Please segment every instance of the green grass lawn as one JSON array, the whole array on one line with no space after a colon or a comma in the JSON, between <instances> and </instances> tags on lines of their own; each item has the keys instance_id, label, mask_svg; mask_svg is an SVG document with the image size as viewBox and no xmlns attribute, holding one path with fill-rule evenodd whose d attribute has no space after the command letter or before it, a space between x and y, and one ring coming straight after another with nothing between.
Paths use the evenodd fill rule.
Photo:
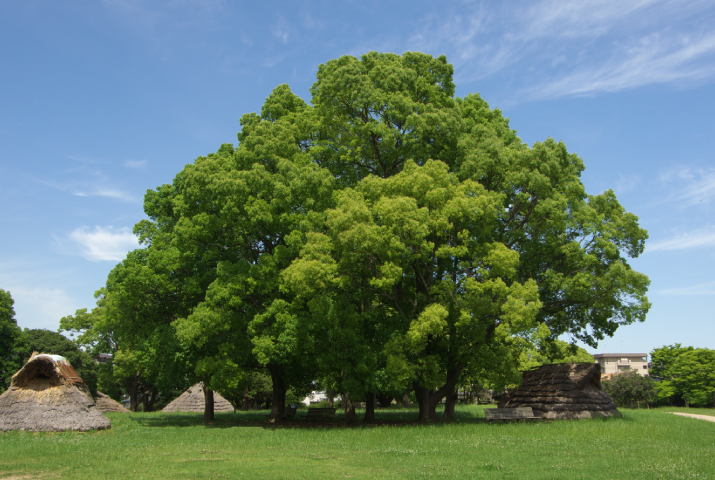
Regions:
<instances>
[{"instance_id":1,"label":"green grass lawn","mask_svg":"<svg viewBox=\"0 0 715 480\"><path fill-rule=\"evenodd\" d=\"M264 422L266 412L222 414L211 425L204 425L199 414L110 414L112 428L107 431L88 433L37 433L15 432L0 435L0 478L176 479L243 478L252 479L381 478L421 478L425 477L507 479L715 479L715 424L666 414L666 409L634 410L622 409L622 419L493 424L484 423L482 407L467 406L459 408L456 421L420 425L413 423L417 412L399 409L378 411L379 425L346 427L340 418L333 422L293 422L286 426L274 427ZM701 409L689 409L690 413L701 413Z\"/></svg>"}]
</instances>

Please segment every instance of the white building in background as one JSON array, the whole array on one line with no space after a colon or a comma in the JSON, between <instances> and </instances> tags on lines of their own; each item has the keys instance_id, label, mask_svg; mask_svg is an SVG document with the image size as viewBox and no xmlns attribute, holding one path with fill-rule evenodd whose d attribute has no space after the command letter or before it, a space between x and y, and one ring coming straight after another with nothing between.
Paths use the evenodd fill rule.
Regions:
<instances>
[{"instance_id":1,"label":"white building in background","mask_svg":"<svg viewBox=\"0 0 715 480\"><path fill-rule=\"evenodd\" d=\"M301 403L306 404L304 405L309 406L312 404L318 403L322 401L327 400L326 392L322 391L312 391L310 395L303 399Z\"/></svg>"},{"instance_id":2,"label":"white building in background","mask_svg":"<svg viewBox=\"0 0 715 480\"><path fill-rule=\"evenodd\" d=\"M596 363L601 364L601 375L620 373L627 370L634 370L643 375L649 375L648 364L648 353L608 353L604 354L593 354Z\"/></svg>"}]
</instances>

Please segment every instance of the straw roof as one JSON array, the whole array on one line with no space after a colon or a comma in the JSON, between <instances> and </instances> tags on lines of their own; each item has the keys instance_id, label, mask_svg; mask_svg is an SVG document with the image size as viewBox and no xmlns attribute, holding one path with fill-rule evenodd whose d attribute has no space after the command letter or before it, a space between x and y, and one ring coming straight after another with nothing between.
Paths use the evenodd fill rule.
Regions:
<instances>
[{"instance_id":1,"label":"straw roof","mask_svg":"<svg viewBox=\"0 0 715 480\"><path fill-rule=\"evenodd\" d=\"M165 412L204 412L205 405L203 387L203 383L197 383L181 395L166 406L162 411ZM216 413L227 412L233 412L234 408L230 402L214 391L214 410Z\"/></svg>"},{"instance_id":2,"label":"straw roof","mask_svg":"<svg viewBox=\"0 0 715 480\"><path fill-rule=\"evenodd\" d=\"M95 404L86 387L77 373L63 357L33 353L29 361L12 377L10 388L0 395L0 431L20 430L29 431L63 431L67 430L84 431L104 429L111 426L110 421L95 408Z\"/></svg>"},{"instance_id":3,"label":"straw roof","mask_svg":"<svg viewBox=\"0 0 715 480\"><path fill-rule=\"evenodd\" d=\"M621 415L611 397L601 390L600 377L601 371L599 363L567 363L563 364L546 365L524 372L522 385L513 392L503 397L498 407L506 408L531 407L535 415L548 419L564 418L569 419L620 416Z\"/></svg>"},{"instance_id":4,"label":"straw roof","mask_svg":"<svg viewBox=\"0 0 715 480\"><path fill-rule=\"evenodd\" d=\"M97 395L95 399L96 409L103 413L111 412L112 413L126 413L130 412L127 408L101 392L97 391Z\"/></svg>"}]
</instances>

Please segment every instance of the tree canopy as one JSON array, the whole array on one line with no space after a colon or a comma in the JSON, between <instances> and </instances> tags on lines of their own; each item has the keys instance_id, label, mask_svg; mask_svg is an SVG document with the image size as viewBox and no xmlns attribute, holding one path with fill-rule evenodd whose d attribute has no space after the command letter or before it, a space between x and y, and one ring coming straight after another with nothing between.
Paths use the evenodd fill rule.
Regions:
<instances>
[{"instance_id":1,"label":"tree canopy","mask_svg":"<svg viewBox=\"0 0 715 480\"><path fill-rule=\"evenodd\" d=\"M414 390L423 421L433 417L436 403L447 398L446 417L452 414L457 384L503 363L514 370L524 352L535 348L534 338L547 345L564 334L593 346L621 326L646 319L648 277L633 270L627 260L642 254L647 236L636 218L619 204L613 191L588 196L582 183L583 161L562 143L549 138L530 147L522 142L498 109L492 109L478 94L454 97L453 68L445 58L410 52L400 55L371 52L360 57L345 56L320 66L309 104L281 84L269 95L260 112L243 115L237 147L224 143L218 151L185 166L172 182L147 192L144 205L149 219L134 227L147 249L133 252L111 274L104 292L104 332L110 327L133 349L159 331L175 340L174 354L209 386L234 385L225 377L267 367L273 381L273 421L282 419L286 391L319 379L342 393L348 419L353 416L351 397L367 398L369 412L376 393Z\"/></svg>"},{"instance_id":2,"label":"tree canopy","mask_svg":"<svg viewBox=\"0 0 715 480\"><path fill-rule=\"evenodd\" d=\"M22 358L23 339L22 330L17 324L15 317L14 302L9 292L0 289L0 393L6 390L9 385L12 375L20 369L26 359Z\"/></svg>"},{"instance_id":3,"label":"tree canopy","mask_svg":"<svg viewBox=\"0 0 715 480\"><path fill-rule=\"evenodd\" d=\"M651 352L652 364L650 374L660 381L658 385L658 397L673 404L681 404L697 406L710 406L715 405L715 350L682 346L678 343L655 349Z\"/></svg>"}]
</instances>

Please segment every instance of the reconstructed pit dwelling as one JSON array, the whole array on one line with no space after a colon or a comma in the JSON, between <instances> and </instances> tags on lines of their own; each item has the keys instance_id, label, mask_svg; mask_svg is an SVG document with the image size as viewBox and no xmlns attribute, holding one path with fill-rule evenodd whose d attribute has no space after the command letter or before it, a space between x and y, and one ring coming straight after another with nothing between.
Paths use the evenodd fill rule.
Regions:
<instances>
[{"instance_id":1,"label":"reconstructed pit dwelling","mask_svg":"<svg viewBox=\"0 0 715 480\"><path fill-rule=\"evenodd\" d=\"M88 389L70 363L62 356L33 353L29 361L12 377L10 386L0 397L0 431L18 430L23 431L86 431L110 428L111 424L110 420L97 410Z\"/></svg>"},{"instance_id":2,"label":"reconstructed pit dwelling","mask_svg":"<svg viewBox=\"0 0 715 480\"><path fill-rule=\"evenodd\" d=\"M105 413L129 413L130 411L118 402L117 402L110 397L99 391L98 390L95 399L96 407L100 412Z\"/></svg>"},{"instance_id":3,"label":"reconstructed pit dwelling","mask_svg":"<svg viewBox=\"0 0 715 480\"><path fill-rule=\"evenodd\" d=\"M612 398L602 390L600 381L601 373L600 365L593 363L567 363L546 365L524 372L522 384L515 391L504 396L499 403L499 408L531 407L535 416L547 419L577 419L622 416Z\"/></svg>"},{"instance_id":4,"label":"reconstructed pit dwelling","mask_svg":"<svg viewBox=\"0 0 715 480\"><path fill-rule=\"evenodd\" d=\"M161 411L166 412L195 412L200 413L204 412L205 404L203 385L202 383L197 383L191 387L170 403ZM218 413L229 412L234 412L234 408L232 404L218 393L213 391L214 403L214 412Z\"/></svg>"}]
</instances>

